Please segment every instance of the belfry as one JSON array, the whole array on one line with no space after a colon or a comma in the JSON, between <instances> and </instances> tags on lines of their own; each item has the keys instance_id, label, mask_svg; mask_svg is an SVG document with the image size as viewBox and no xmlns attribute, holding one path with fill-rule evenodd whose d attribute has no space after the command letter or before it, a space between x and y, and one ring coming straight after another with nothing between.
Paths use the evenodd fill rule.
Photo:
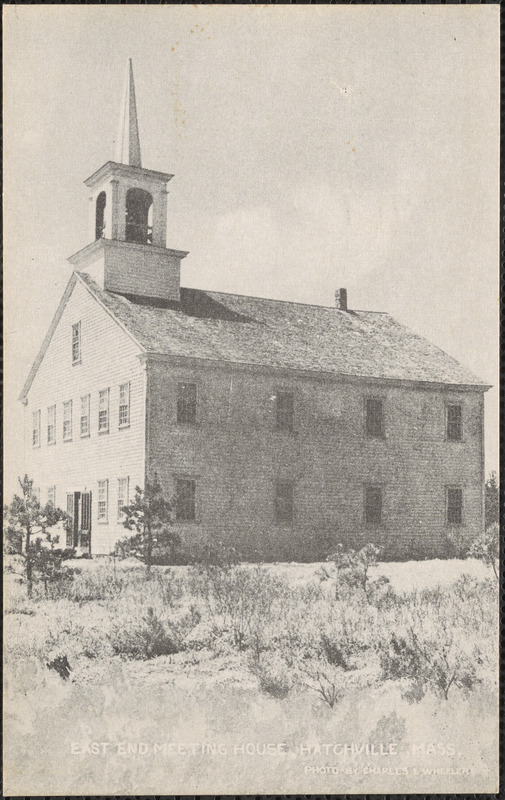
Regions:
<instances>
[{"instance_id":1,"label":"belfry","mask_svg":"<svg viewBox=\"0 0 505 800\"><path fill-rule=\"evenodd\" d=\"M124 95L121 109L116 146L116 160L107 162L84 182L91 191L90 201L91 215L90 234L93 242L68 259L75 269L89 273L101 288L120 294L170 300L178 302L180 298L180 262L188 252L166 248L167 218L167 184L174 175L142 168L132 60L128 59Z\"/></svg>"}]
</instances>

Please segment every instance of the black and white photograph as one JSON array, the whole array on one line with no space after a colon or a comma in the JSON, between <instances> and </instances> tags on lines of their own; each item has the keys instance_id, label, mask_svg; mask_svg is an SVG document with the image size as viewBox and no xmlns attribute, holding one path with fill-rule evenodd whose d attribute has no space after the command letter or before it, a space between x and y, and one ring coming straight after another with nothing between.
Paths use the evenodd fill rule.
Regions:
<instances>
[{"instance_id":1,"label":"black and white photograph","mask_svg":"<svg viewBox=\"0 0 505 800\"><path fill-rule=\"evenodd\" d=\"M499 5L8 5L3 7L4 185L4 794L8 796L305 794L469 794L498 792L499 476Z\"/></svg>"}]
</instances>

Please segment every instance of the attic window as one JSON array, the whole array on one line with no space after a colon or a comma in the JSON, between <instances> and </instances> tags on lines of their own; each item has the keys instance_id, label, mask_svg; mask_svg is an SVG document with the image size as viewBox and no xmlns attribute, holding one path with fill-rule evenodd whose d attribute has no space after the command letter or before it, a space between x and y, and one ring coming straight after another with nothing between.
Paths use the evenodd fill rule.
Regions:
<instances>
[{"instance_id":1,"label":"attic window","mask_svg":"<svg viewBox=\"0 0 505 800\"><path fill-rule=\"evenodd\" d=\"M81 359L81 322L72 325L72 363L75 364L80 363Z\"/></svg>"}]
</instances>

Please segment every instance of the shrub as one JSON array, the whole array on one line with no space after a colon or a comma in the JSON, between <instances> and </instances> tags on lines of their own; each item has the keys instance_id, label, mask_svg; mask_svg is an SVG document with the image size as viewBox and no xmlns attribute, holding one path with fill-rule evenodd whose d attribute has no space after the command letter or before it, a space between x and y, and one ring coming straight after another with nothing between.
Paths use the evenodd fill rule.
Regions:
<instances>
[{"instance_id":1,"label":"shrub","mask_svg":"<svg viewBox=\"0 0 505 800\"><path fill-rule=\"evenodd\" d=\"M313 691L332 709L344 697L344 684L343 669L322 663L317 665L304 665L299 667L302 677L302 681L306 687Z\"/></svg>"},{"instance_id":2,"label":"shrub","mask_svg":"<svg viewBox=\"0 0 505 800\"><path fill-rule=\"evenodd\" d=\"M476 665L480 656L476 647L470 655L457 643L445 620L439 630L428 636L423 632L417 633L410 628L402 637L393 634L381 653L381 663L384 678L389 679L407 678L410 682L409 688L404 693L404 697L411 702L419 701L429 689L439 698L448 699L449 690L454 686L466 691L471 690L479 680L476 673Z\"/></svg>"},{"instance_id":3,"label":"shrub","mask_svg":"<svg viewBox=\"0 0 505 800\"><path fill-rule=\"evenodd\" d=\"M263 692L278 699L282 699L286 697L293 687L294 681L287 661L278 654L274 653L266 653L259 658L253 657L250 661L249 665L252 672L258 678L260 687Z\"/></svg>"},{"instance_id":4,"label":"shrub","mask_svg":"<svg viewBox=\"0 0 505 800\"><path fill-rule=\"evenodd\" d=\"M336 591L336 598L338 599L343 589L361 589L364 593L367 601L371 602L374 591L376 592L378 587L388 583L388 579L382 576L372 583L369 573L370 569L377 566L378 559L382 554L382 549L373 544L368 544L359 550L349 549L345 550L341 542L334 553L326 559L334 562L337 570ZM375 583L375 590L371 588Z\"/></svg>"},{"instance_id":5,"label":"shrub","mask_svg":"<svg viewBox=\"0 0 505 800\"><path fill-rule=\"evenodd\" d=\"M492 567L496 579L499 580L499 574L498 569L499 559L500 537L499 524L495 521L477 537L474 540L468 552L468 556L481 560L488 566Z\"/></svg>"},{"instance_id":6,"label":"shrub","mask_svg":"<svg viewBox=\"0 0 505 800\"><path fill-rule=\"evenodd\" d=\"M184 637L199 621L199 616L194 609L185 617L178 622L164 623L154 611L152 607L148 607L146 616L128 626L116 626L112 628L109 638L115 654L134 659L150 659L158 656L175 654L184 648Z\"/></svg>"}]
</instances>

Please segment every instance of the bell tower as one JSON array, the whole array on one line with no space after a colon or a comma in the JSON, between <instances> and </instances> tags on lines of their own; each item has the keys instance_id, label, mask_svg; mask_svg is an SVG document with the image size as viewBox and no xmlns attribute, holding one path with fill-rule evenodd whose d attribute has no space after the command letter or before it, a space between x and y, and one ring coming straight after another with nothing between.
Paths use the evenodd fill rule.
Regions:
<instances>
[{"instance_id":1,"label":"bell tower","mask_svg":"<svg viewBox=\"0 0 505 800\"><path fill-rule=\"evenodd\" d=\"M128 59L124 93L119 122L115 161L109 161L84 182L90 190L90 244L68 259L75 269L89 273L100 286L106 290L122 294L179 301L180 283L180 262L188 253L166 248L167 220L167 184L174 175L146 169L142 167L132 60Z\"/></svg>"}]
</instances>

